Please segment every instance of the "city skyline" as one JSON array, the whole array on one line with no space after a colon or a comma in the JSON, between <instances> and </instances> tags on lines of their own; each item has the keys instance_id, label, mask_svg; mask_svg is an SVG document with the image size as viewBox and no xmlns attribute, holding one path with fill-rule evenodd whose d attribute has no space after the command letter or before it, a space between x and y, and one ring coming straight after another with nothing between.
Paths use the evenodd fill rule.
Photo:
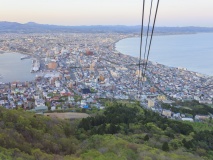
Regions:
<instances>
[{"instance_id":1,"label":"city skyline","mask_svg":"<svg viewBox=\"0 0 213 160\"><path fill-rule=\"evenodd\" d=\"M0 11L1 9L0 21L9 21L22 23L33 22L44 24L67 25L69 26L82 25L140 25L141 21L142 0L115 0L117 1L109 0L104 0L100 1L96 0L76 0L72 1L66 0L49 0L43 1L39 0L35 1L29 0L21 0L17 1L13 0L1 0ZM205 4L202 0L175 0L171 1L167 0L161 0L156 24L158 26L194 26L213 27L213 22L208 20L213 18L213 10L212 12L213 0L205 0ZM148 10L150 5L150 1L146 1L146 17L148 17ZM154 9L155 7L158 0L154 0Z\"/></svg>"}]
</instances>

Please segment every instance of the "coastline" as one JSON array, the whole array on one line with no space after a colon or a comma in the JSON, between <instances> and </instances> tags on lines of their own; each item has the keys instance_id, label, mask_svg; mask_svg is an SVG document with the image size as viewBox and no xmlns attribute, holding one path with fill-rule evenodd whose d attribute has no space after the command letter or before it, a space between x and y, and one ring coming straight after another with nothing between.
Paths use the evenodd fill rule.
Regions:
<instances>
[{"instance_id":1,"label":"coastline","mask_svg":"<svg viewBox=\"0 0 213 160\"><path fill-rule=\"evenodd\" d=\"M31 55L32 57L32 54L27 52L18 51L6 50L0 50L0 54L9 53L17 53L25 55Z\"/></svg>"},{"instance_id":2,"label":"coastline","mask_svg":"<svg viewBox=\"0 0 213 160\"><path fill-rule=\"evenodd\" d=\"M202 33L208 33L206 32L189 32L191 33L187 32L183 32L185 33L179 32L178 33L176 32L172 33L156 33L152 36L166 36L181 35L190 35ZM113 45L113 50L115 50L116 52L120 52L118 51L117 51L115 47L116 47L116 43L117 43L122 40L129 38L140 38L140 35L138 34L133 34L135 35L131 35L124 38L120 38L120 39L115 41L112 45ZM142 36L145 37L145 35ZM150 34L149 35L150 37Z\"/></svg>"},{"instance_id":3,"label":"coastline","mask_svg":"<svg viewBox=\"0 0 213 160\"><path fill-rule=\"evenodd\" d=\"M134 38L139 38L139 35L135 34L127 34L129 35L124 35L120 38L115 39L115 41L109 45L110 47L111 45L113 54L120 54L126 57L130 57L135 59L135 60L139 61L139 58L129 55L123 53L118 51L116 48L117 43L120 41L125 40L123 39ZM23 52L19 51L15 52L11 50L0 50L0 53L16 53L20 54L33 56L32 53ZM213 76L206 74L190 70L187 69L186 71L189 72L199 75L201 77L213 77ZM191 35L191 33L186 33L188 34L184 33L183 34L177 33L170 34L172 33L168 34L155 34L155 36L165 36L172 35L170 36L175 35ZM150 61L149 59L149 63L156 64L158 64L169 68L173 68L178 69L178 67L177 67L166 65L165 64L153 61ZM200 34L198 33L192 33L195 34Z\"/></svg>"},{"instance_id":4,"label":"coastline","mask_svg":"<svg viewBox=\"0 0 213 160\"><path fill-rule=\"evenodd\" d=\"M197 71L191 70L193 69L188 69L187 67L183 66L181 66L181 65L177 67L178 66L166 65L166 64L155 61L151 61L149 60L149 62L154 63L155 63L165 66L169 68L186 68L186 71L193 73L194 73L203 77L213 78L213 75L208 74ZM126 56L128 56L138 59L139 62L139 58L132 55L127 54L123 53L117 49L117 46L116 48L117 43L125 39L132 38L140 38L140 36L136 35L132 36L129 36L125 38L121 38L121 39L116 41L113 45L113 51L116 53L122 54ZM187 35L202 34L208 34L205 32L198 32L194 33L185 33L181 34L177 33L171 34L157 34L152 36L170 36L181 35L179 36L183 35Z\"/></svg>"},{"instance_id":5,"label":"coastline","mask_svg":"<svg viewBox=\"0 0 213 160\"><path fill-rule=\"evenodd\" d=\"M163 33L157 32L159 33L156 33L152 36L166 36L181 35L191 35L203 33L209 33L207 32L181 32L167 33L161 32ZM129 38L140 38L140 35L135 33L132 33L132 35L130 35L124 38L120 38L120 39L115 41L112 45L113 45L113 50L117 52L120 52L116 50L116 43L117 43L122 40ZM142 36L145 37L145 35ZM213 33L212 31L211 33ZM149 35L150 37L150 34Z\"/></svg>"}]
</instances>

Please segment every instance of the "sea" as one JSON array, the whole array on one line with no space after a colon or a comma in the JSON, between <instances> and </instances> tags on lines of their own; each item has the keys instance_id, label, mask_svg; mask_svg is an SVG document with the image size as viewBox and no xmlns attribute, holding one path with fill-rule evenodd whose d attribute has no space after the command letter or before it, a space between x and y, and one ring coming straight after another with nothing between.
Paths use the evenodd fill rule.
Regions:
<instances>
[{"instance_id":1,"label":"sea","mask_svg":"<svg viewBox=\"0 0 213 160\"><path fill-rule=\"evenodd\" d=\"M206 75L213 76L213 33L198 33L194 34L170 35L159 35L153 36L153 39L150 52L149 61L155 62L166 65L172 67L180 67L188 69L186 70L197 72ZM115 47L118 52L135 57L139 57L140 53L140 38L138 37L123 39L116 43ZM145 48L143 45L142 50L142 56L143 58ZM145 44L145 38L143 38L143 44Z\"/></svg>"},{"instance_id":2,"label":"sea","mask_svg":"<svg viewBox=\"0 0 213 160\"><path fill-rule=\"evenodd\" d=\"M18 53L1 53L0 56L0 82L2 82L4 83L17 81L22 82L27 81L31 81L35 79L35 74L30 72L32 65L32 61L31 59L27 59L21 60L21 56L22 57L25 55Z\"/></svg>"}]
</instances>

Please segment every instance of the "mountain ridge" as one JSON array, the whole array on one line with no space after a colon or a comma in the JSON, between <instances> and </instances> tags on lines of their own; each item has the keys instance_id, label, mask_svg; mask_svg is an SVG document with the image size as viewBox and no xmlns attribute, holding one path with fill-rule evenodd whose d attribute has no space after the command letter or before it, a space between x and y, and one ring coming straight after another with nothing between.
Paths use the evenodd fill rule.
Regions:
<instances>
[{"instance_id":1,"label":"mountain ridge","mask_svg":"<svg viewBox=\"0 0 213 160\"><path fill-rule=\"evenodd\" d=\"M72 33L80 33L78 32L85 33L135 33L140 33L141 26L139 25L132 26L120 25L89 25L69 26L58 25L46 24L41 24L33 22L28 22L23 24L21 23L16 22L0 21L0 33L49 33L53 32ZM160 33L165 33L169 34L172 33L187 33L208 32L213 32L213 27L202 27L188 26L186 27L157 27L155 28L155 32ZM147 27L145 27L146 31Z\"/></svg>"}]
</instances>

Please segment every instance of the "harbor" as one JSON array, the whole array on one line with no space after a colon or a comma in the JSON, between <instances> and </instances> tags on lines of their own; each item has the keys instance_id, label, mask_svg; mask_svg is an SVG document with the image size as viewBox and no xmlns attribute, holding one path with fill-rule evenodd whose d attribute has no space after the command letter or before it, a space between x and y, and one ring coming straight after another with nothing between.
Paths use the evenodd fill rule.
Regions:
<instances>
[{"instance_id":1,"label":"harbor","mask_svg":"<svg viewBox=\"0 0 213 160\"><path fill-rule=\"evenodd\" d=\"M8 52L4 52L6 53L0 54L0 82L3 83L7 83L16 81L23 82L27 81L31 81L35 79L35 74L30 72L30 68L33 68L32 60L31 58L27 59L21 60L21 57L25 56L27 56L20 53Z\"/></svg>"}]
</instances>

